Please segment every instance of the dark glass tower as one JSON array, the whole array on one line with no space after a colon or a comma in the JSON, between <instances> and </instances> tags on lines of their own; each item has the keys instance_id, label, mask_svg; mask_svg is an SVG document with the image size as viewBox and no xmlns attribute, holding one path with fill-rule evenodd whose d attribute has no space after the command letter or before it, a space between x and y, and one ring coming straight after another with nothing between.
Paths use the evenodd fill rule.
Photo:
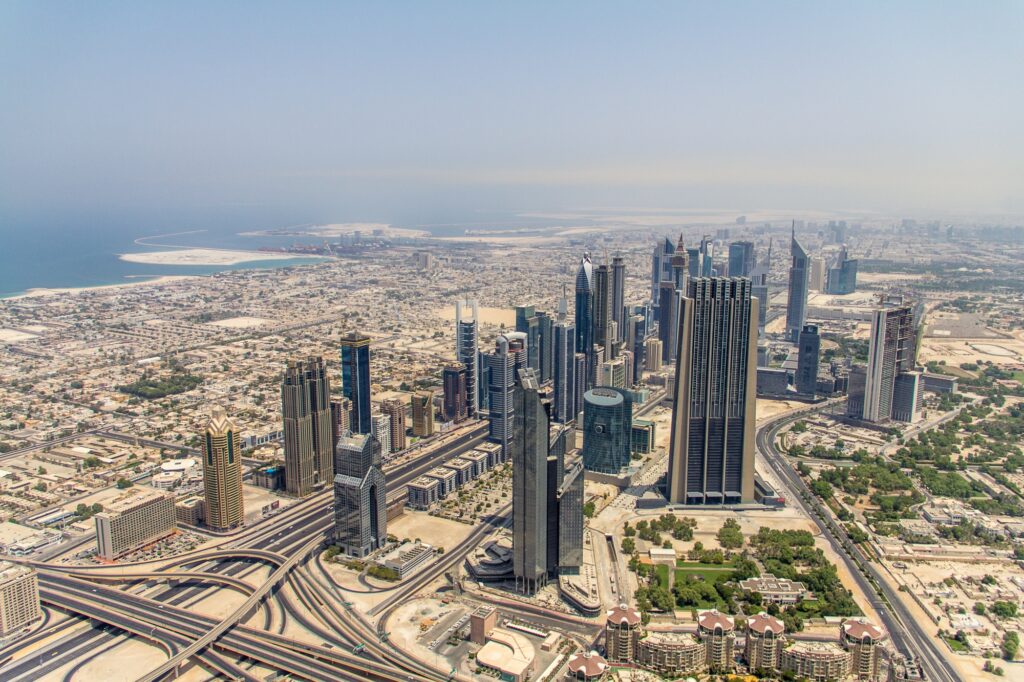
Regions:
<instances>
[{"instance_id":1,"label":"dark glass tower","mask_svg":"<svg viewBox=\"0 0 1024 682\"><path fill-rule=\"evenodd\" d=\"M553 372L552 376L553 390L553 420L560 423L567 423L576 419L575 403L575 390L576 386L575 375L576 336L574 324L567 316L567 303L563 295L559 306L558 319L553 326Z\"/></svg>"},{"instance_id":2,"label":"dark glass tower","mask_svg":"<svg viewBox=\"0 0 1024 682\"><path fill-rule=\"evenodd\" d=\"M596 378L596 359L594 351L594 299L593 268L589 254L585 254L578 269L575 284L575 313L576 347L578 353L583 353L586 359L586 370L582 376L587 387L592 386Z\"/></svg>"},{"instance_id":3,"label":"dark glass tower","mask_svg":"<svg viewBox=\"0 0 1024 682\"><path fill-rule=\"evenodd\" d=\"M729 245L728 266L728 275L731 277L750 277L754 267L755 261L755 254L754 243L747 241L734 242Z\"/></svg>"},{"instance_id":4,"label":"dark glass tower","mask_svg":"<svg viewBox=\"0 0 1024 682\"><path fill-rule=\"evenodd\" d=\"M614 256L612 263L611 304L611 318L616 324L616 330L615 341L622 341L626 336L625 285L626 270L624 259L620 256Z\"/></svg>"},{"instance_id":5,"label":"dark glass tower","mask_svg":"<svg viewBox=\"0 0 1024 682\"><path fill-rule=\"evenodd\" d=\"M786 331L788 337L792 342L796 343L805 322L809 283L810 269L810 260L805 250L795 237L795 220L791 240L791 254L792 260L789 275L789 286L787 304Z\"/></svg>"},{"instance_id":6,"label":"dark glass tower","mask_svg":"<svg viewBox=\"0 0 1024 682\"><path fill-rule=\"evenodd\" d=\"M618 474L629 465L631 456L630 445L632 422L632 401L628 393L619 389L602 386L589 391L584 395L583 438L583 461L585 470L603 473Z\"/></svg>"},{"instance_id":7,"label":"dark glass tower","mask_svg":"<svg viewBox=\"0 0 1024 682\"><path fill-rule=\"evenodd\" d=\"M380 467L379 455L375 454L371 436L367 434L340 437L335 456L334 500L335 541L348 556L363 557L386 544L387 531L386 482Z\"/></svg>"},{"instance_id":8,"label":"dark glass tower","mask_svg":"<svg viewBox=\"0 0 1024 682\"><path fill-rule=\"evenodd\" d=\"M536 315L535 306L516 306L516 331L525 334L527 339L527 366L540 374L541 358L540 321Z\"/></svg>"},{"instance_id":9,"label":"dark glass tower","mask_svg":"<svg viewBox=\"0 0 1024 682\"><path fill-rule=\"evenodd\" d=\"M370 338L354 330L341 339L341 354L343 389L343 395L351 401L352 408L350 420L351 432L365 434L371 433L370 359Z\"/></svg>"},{"instance_id":10,"label":"dark glass tower","mask_svg":"<svg viewBox=\"0 0 1024 682\"><path fill-rule=\"evenodd\" d=\"M654 305L657 306L660 282L672 279L670 258L675 252L675 247L671 239L666 237L654 247L652 261L651 290L651 299Z\"/></svg>"},{"instance_id":11,"label":"dark glass tower","mask_svg":"<svg viewBox=\"0 0 1024 682\"><path fill-rule=\"evenodd\" d=\"M514 391L515 433L511 448L513 475L513 570L517 590L530 595L545 585L549 571L548 559L549 509L548 461L549 445L549 418L547 406L543 403L535 375L525 370L519 373L519 381Z\"/></svg>"},{"instance_id":12,"label":"dark glass tower","mask_svg":"<svg viewBox=\"0 0 1024 682\"><path fill-rule=\"evenodd\" d=\"M681 300L679 321L680 351L677 363L668 474L668 498L671 503L692 504L726 504L752 501L754 494L754 438L756 381L757 299L752 298L750 280L743 278L700 278L688 281L687 296Z\"/></svg>"},{"instance_id":13,"label":"dark glass tower","mask_svg":"<svg viewBox=\"0 0 1024 682\"><path fill-rule=\"evenodd\" d=\"M467 418L466 390L466 371L462 365L453 365L443 368L443 388L444 392L443 405L444 421L461 422Z\"/></svg>"},{"instance_id":14,"label":"dark glass tower","mask_svg":"<svg viewBox=\"0 0 1024 682\"><path fill-rule=\"evenodd\" d=\"M797 391L802 394L815 395L817 388L817 378L819 366L820 340L818 329L816 325L805 325L799 334L798 351L798 364L795 383Z\"/></svg>"},{"instance_id":15,"label":"dark glass tower","mask_svg":"<svg viewBox=\"0 0 1024 682\"><path fill-rule=\"evenodd\" d=\"M466 397L466 407L468 416L472 418L476 417L483 401L482 394L486 392L486 383L482 380L478 344L478 305L476 300L465 301L456 301L456 354L457 360L465 369ZM468 319L465 313L464 304L469 307L473 319Z\"/></svg>"},{"instance_id":16,"label":"dark glass tower","mask_svg":"<svg viewBox=\"0 0 1024 682\"><path fill-rule=\"evenodd\" d=\"M612 324L612 312L611 269L606 263L597 267L594 273L593 320L593 330L594 343L604 347L604 359L607 361L614 358L614 339L611 334Z\"/></svg>"},{"instance_id":17,"label":"dark glass tower","mask_svg":"<svg viewBox=\"0 0 1024 682\"><path fill-rule=\"evenodd\" d=\"M285 486L288 493L297 497L303 497L333 480L333 429L331 417L329 381L324 361L321 357L311 357L303 361L289 361L282 380L281 389L285 468Z\"/></svg>"},{"instance_id":18,"label":"dark glass tower","mask_svg":"<svg viewBox=\"0 0 1024 682\"><path fill-rule=\"evenodd\" d=\"M826 293L837 295L843 295L855 292L858 267L858 260L849 258L845 244L841 249L832 267L828 269L826 284Z\"/></svg>"}]
</instances>

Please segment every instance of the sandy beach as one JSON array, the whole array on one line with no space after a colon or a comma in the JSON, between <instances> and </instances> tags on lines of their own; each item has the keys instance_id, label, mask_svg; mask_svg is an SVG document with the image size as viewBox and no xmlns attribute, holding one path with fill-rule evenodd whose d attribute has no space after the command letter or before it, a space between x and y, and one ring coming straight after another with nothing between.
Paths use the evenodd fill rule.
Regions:
<instances>
[{"instance_id":1,"label":"sandy beach","mask_svg":"<svg viewBox=\"0 0 1024 682\"><path fill-rule=\"evenodd\" d=\"M192 278L190 276L168 275L126 282L88 287L66 288L33 288L24 293L9 297L11 300L24 298L39 297L63 294L77 294L91 291L107 289L135 287L164 284Z\"/></svg>"},{"instance_id":2,"label":"sandy beach","mask_svg":"<svg viewBox=\"0 0 1024 682\"><path fill-rule=\"evenodd\" d=\"M256 251L228 250L196 248L190 248L181 250L120 254L120 260L136 263L160 265L187 266L216 266L233 265L246 262L274 260L285 260L298 257L292 254Z\"/></svg>"}]
</instances>

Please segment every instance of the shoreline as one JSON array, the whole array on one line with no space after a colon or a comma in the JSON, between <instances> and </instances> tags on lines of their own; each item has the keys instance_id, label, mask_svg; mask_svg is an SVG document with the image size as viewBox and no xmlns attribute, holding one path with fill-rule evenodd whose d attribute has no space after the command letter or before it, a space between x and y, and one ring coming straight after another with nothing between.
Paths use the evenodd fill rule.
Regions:
<instances>
[{"instance_id":1,"label":"shoreline","mask_svg":"<svg viewBox=\"0 0 1024 682\"><path fill-rule=\"evenodd\" d=\"M8 296L0 296L0 300L9 301L30 298L37 298L62 294L70 294L74 295L91 291L121 288L131 288L149 285L161 285L196 278L202 275L155 275L153 276L143 276L137 281L78 287L64 287L52 288L42 287L32 288L20 293Z\"/></svg>"},{"instance_id":2,"label":"shoreline","mask_svg":"<svg viewBox=\"0 0 1024 682\"><path fill-rule=\"evenodd\" d=\"M150 265L173 266L193 266L214 267L238 265L244 263L267 261L292 260L303 258L324 258L323 256L285 253L281 252L206 248L181 248L174 250L117 254L119 259L126 262Z\"/></svg>"}]
</instances>

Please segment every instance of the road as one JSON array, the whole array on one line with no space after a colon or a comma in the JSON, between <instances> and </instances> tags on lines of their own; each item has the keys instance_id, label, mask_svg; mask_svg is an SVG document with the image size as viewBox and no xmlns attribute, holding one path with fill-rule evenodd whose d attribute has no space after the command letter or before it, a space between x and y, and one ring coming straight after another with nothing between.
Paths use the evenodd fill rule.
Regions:
<instances>
[{"instance_id":1,"label":"road","mask_svg":"<svg viewBox=\"0 0 1024 682\"><path fill-rule=\"evenodd\" d=\"M756 435L757 450L775 473L779 480L791 493L785 496L805 512L816 524L837 555L841 558L863 594L878 614L898 650L905 654L915 655L920 662L928 680L935 682L957 682L960 678L955 668L941 653L934 640L925 630L903 602L898 593L883 578L877 568L835 523L780 452L775 448L776 436L782 427L821 408L820 406L794 414L783 415L759 425Z\"/></svg>"}]
</instances>

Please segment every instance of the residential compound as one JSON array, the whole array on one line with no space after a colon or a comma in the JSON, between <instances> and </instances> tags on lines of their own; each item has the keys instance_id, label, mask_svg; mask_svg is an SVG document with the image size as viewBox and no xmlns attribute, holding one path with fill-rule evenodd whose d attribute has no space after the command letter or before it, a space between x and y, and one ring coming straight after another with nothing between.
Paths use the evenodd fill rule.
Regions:
<instances>
[{"instance_id":1,"label":"residential compound","mask_svg":"<svg viewBox=\"0 0 1024 682\"><path fill-rule=\"evenodd\" d=\"M151 489L131 488L102 511L94 516L96 528L97 555L105 560L112 561L129 552L173 533L176 527L175 499L173 495Z\"/></svg>"}]
</instances>

